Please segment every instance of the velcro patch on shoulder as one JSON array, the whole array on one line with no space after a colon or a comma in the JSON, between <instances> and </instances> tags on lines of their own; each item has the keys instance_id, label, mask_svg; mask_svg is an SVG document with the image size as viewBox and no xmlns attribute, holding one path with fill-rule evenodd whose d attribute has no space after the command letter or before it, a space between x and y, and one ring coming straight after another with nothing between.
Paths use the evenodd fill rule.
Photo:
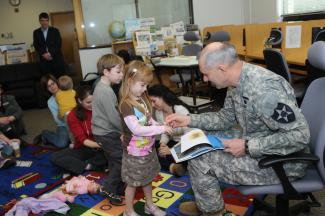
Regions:
<instances>
[{"instance_id":1,"label":"velcro patch on shoulder","mask_svg":"<svg viewBox=\"0 0 325 216\"><path fill-rule=\"evenodd\" d=\"M276 109L275 107L274 112L271 118L280 123L289 123L294 122L296 118L294 113L291 107L286 104L282 103L278 103Z\"/></svg>"}]
</instances>

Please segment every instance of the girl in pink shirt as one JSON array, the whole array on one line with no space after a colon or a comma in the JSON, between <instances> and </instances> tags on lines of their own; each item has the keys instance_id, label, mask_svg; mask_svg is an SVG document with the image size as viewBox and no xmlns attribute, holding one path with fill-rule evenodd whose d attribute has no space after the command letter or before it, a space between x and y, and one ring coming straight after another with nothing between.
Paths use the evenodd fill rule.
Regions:
<instances>
[{"instance_id":1,"label":"girl in pink shirt","mask_svg":"<svg viewBox=\"0 0 325 216\"><path fill-rule=\"evenodd\" d=\"M120 102L119 107L123 120L123 145L122 171L121 173L122 179L127 185L125 192L126 208L123 215L128 216L137 216L138 214L134 211L133 204L136 187L142 187L146 198L145 211L147 214L151 214L155 216L162 216L166 213L152 203L152 189L151 182L159 172L160 168L156 151L154 147L155 135L161 134L166 132L169 133L173 130L168 126L160 125L151 118L152 108L146 91L148 84L152 81L153 77L152 71L142 61L133 61L126 66L120 93Z\"/></svg>"}]
</instances>

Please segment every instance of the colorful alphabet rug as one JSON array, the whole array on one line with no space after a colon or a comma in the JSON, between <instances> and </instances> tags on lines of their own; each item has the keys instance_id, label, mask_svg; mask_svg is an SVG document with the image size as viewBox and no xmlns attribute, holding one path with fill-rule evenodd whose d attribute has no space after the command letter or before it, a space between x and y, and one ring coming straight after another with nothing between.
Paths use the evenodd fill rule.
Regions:
<instances>
[{"instance_id":1,"label":"colorful alphabet rug","mask_svg":"<svg viewBox=\"0 0 325 216\"><path fill-rule=\"evenodd\" d=\"M2 215L16 203L17 201L26 197L38 197L42 194L46 196L58 189L61 184L67 179L63 177L63 170L53 166L49 160L52 150L37 146L29 146L22 149L22 155L17 161L17 165L7 169L0 170L1 181L0 190L0 215ZM153 199L156 205L166 211L168 216L174 216L181 215L178 209L180 203L186 201L195 200L188 175L178 178L168 173L160 172L153 182ZM105 198L98 194L92 195L86 194L77 196L73 204L68 204L71 208L67 215L76 216L95 216L121 216L126 206L112 206ZM252 202L254 197L253 195L246 196L241 194L235 187L227 185L222 185L223 195L225 201L227 212L226 216L237 215L251 215L253 210ZM139 189L136 194L136 199L134 203L135 209L140 216L146 215L144 212L144 197L143 192ZM89 179L101 183L106 174L102 172L90 172L83 174ZM53 212L45 214L48 216L61 215Z\"/></svg>"},{"instance_id":2,"label":"colorful alphabet rug","mask_svg":"<svg viewBox=\"0 0 325 216\"><path fill-rule=\"evenodd\" d=\"M1 169L0 172L1 179L0 190L0 216L6 210L12 206L16 201L26 197L37 197L42 194L54 188L63 183L66 180L62 178L64 171L52 165L49 159L50 156L53 151L50 149L38 146L28 146L21 149L21 157L17 159L16 165L7 169Z\"/></svg>"},{"instance_id":3,"label":"colorful alphabet rug","mask_svg":"<svg viewBox=\"0 0 325 216\"><path fill-rule=\"evenodd\" d=\"M165 210L168 216L175 216L182 215L178 209L180 203L185 201L194 200L194 196L191 187L190 181L188 176L177 178L170 174L164 172L160 172L159 176L157 176L153 183L153 199L156 205ZM109 203L107 199L105 199L100 195L93 195L88 194L77 196L73 204L69 204L70 208L68 215L97 216L122 216L125 206L114 206ZM253 195L245 196L241 194L236 188L230 187L223 187L223 196L225 200L227 212L226 216L239 215L251 215L253 208L252 203L253 199ZM144 213L144 196L141 190L137 190L136 197L136 201L134 202L134 206L137 213L142 216L147 214ZM95 172L91 172L85 175L89 179L101 182L103 177L102 173ZM52 212L45 215L47 216L55 216L60 214Z\"/></svg>"}]
</instances>

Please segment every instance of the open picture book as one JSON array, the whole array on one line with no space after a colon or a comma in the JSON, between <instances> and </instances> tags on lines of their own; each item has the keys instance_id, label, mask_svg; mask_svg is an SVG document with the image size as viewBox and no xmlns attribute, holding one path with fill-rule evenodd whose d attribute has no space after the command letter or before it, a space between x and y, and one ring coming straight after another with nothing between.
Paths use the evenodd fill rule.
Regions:
<instances>
[{"instance_id":1,"label":"open picture book","mask_svg":"<svg viewBox=\"0 0 325 216\"><path fill-rule=\"evenodd\" d=\"M181 137L181 141L178 143L172 148L171 149L171 153L173 157L177 163L180 162L184 161L189 160L198 156L214 150L223 149L224 149L224 147L221 141L218 137L211 135L205 135L203 131L199 129L194 129L189 132L185 134Z\"/></svg>"}]
</instances>

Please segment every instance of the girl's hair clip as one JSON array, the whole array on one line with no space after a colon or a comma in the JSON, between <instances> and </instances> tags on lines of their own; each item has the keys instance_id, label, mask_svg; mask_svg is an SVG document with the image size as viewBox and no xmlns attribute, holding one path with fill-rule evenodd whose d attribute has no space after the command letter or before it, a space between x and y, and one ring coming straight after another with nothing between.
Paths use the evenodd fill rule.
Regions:
<instances>
[{"instance_id":1,"label":"girl's hair clip","mask_svg":"<svg viewBox=\"0 0 325 216\"><path fill-rule=\"evenodd\" d=\"M132 68L132 73L136 73L138 71L135 67L133 70Z\"/></svg>"}]
</instances>

